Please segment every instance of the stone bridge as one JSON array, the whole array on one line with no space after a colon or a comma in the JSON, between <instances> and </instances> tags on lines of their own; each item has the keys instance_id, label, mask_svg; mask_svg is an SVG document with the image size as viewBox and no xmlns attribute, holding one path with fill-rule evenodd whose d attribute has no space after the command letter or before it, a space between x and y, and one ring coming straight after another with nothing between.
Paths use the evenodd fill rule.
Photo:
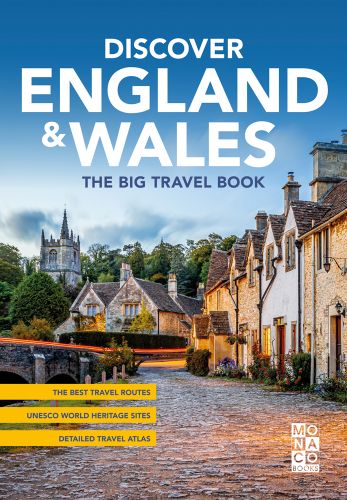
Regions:
<instances>
[{"instance_id":1,"label":"stone bridge","mask_svg":"<svg viewBox=\"0 0 347 500\"><path fill-rule=\"evenodd\" d=\"M97 362L97 354L87 350L75 349L72 347L59 347L59 345L25 344L7 342L5 343L0 342L0 383L83 383L86 375L90 374L94 382Z\"/></svg>"}]
</instances>

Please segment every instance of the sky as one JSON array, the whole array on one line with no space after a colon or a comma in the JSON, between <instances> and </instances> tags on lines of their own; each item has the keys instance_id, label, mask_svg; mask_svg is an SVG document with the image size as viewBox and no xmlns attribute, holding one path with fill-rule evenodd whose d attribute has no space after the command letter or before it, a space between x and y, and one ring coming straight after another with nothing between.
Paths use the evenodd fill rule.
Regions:
<instances>
[{"instance_id":1,"label":"sky","mask_svg":"<svg viewBox=\"0 0 347 500\"><path fill-rule=\"evenodd\" d=\"M69 225L80 237L83 252L94 242L109 244L114 249L139 239L147 250L163 239L172 243L181 243L188 239L200 239L212 232L241 235L245 228L254 228L254 217L259 209L272 213L283 213L283 187L288 171L294 171L296 179L302 184L301 199L310 199L309 182L312 178L312 145L318 141L340 140L340 130L347 127L346 59L347 47L345 28L346 2L335 0L293 0L289 2L266 0L164 1L72 0L53 3L14 1L3 4L0 22L1 64L0 123L0 241L16 245L25 256L39 255L41 227L56 236L59 231L64 207L68 210ZM170 99L189 103L206 67L215 67L221 77L231 103L235 108L235 76L237 67L250 67L266 89L269 67L280 67L280 113L266 113L255 99L250 96L248 113L222 113L217 105L204 105L198 114L178 113L156 113L155 104L149 112L130 115L115 110L108 102L106 90L108 80L115 71L128 65L147 69L153 104L156 97L156 71L159 66L169 68ZM189 154L198 156L207 154L209 121L229 121L240 122L240 157L245 158L250 151L243 138L245 128L253 122L262 120L274 122L275 128L268 137L276 148L276 160L265 169L254 169L241 163L241 167L164 168L154 159L144 159L138 168L125 166L145 122L154 121L169 152L174 157L177 121L187 121L189 130ZM159 37L170 38L239 38L244 42L243 59L216 59L188 57L182 60L155 60L149 57L143 60L104 59L104 38L140 38L151 40ZM266 189L189 189L155 190L149 186L144 189L84 189L82 175L109 176L205 175L214 183L218 175L254 176L264 175ZM88 136L95 121L104 121L114 138L121 121L131 121L131 129L121 164L116 168L109 167L100 148L91 167L81 167L68 127L68 121L79 121ZM287 67L303 67L315 69L324 75L329 85L329 96L323 107L311 113L286 113L286 71ZM72 94L71 113L59 113L59 71L60 67L73 67L89 89L91 68L103 68L103 109L101 113L88 113L76 96ZM52 88L53 113L21 113L21 71L23 67L48 67L53 69ZM46 121L58 121L61 132L66 132L65 148L45 148L41 141ZM300 88L302 100L314 97L314 88L308 84ZM122 97L129 99L130 81L121 86Z\"/></svg>"}]
</instances>

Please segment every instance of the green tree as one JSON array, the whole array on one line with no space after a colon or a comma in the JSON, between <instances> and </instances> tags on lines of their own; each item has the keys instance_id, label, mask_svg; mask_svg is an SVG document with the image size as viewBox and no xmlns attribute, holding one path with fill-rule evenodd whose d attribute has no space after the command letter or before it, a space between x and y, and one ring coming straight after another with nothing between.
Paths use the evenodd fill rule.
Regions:
<instances>
[{"instance_id":1,"label":"green tree","mask_svg":"<svg viewBox=\"0 0 347 500\"><path fill-rule=\"evenodd\" d=\"M15 290L13 294L10 306L10 315L13 322L23 321L27 324L35 317L47 320L51 325L56 326L67 318L69 314L69 302L65 295L63 290L59 283L55 283L53 279L46 273L39 272L26 277Z\"/></svg>"},{"instance_id":2,"label":"green tree","mask_svg":"<svg viewBox=\"0 0 347 500\"><path fill-rule=\"evenodd\" d=\"M24 266L25 275L30 275L36 272L39 266L40 258L35 256L31 258L26 257L24 258L23 259L23 268Z\"/></svg>"},{"instance_id":3,"label":"green tree","mask_svg":"<svg viewBox=\"0 0 347 500\"><path fill-rule=\"evenodd\" d=\"M4 243L0 243L0 281L6 282L12 285L17 286L23 278L23 272L21 264L21 256L19 250L15 247Z\"/></svg>"},{"instance_id":4,"label":"green tree","mask_svg":"<svg viewBox=\"0 0 347 500\"><path fill-rule=\"evenodd\" d=\"M5 282L0 282L0 331L4 329L10 329L11 321L9 315L9 307L14 288L13 286Z\"/></svg>"},{"instance_id":5,"label":"green tree","mask_svg":"<svg viewBox=\"0 0 347 500\"><path fill-rule=\"evenodd\" d=\"M138 365L136 365L133 350L129 347L127 342L123 338L122 345L117 345L113 338L110 344L110 346L99 359L100 368L106 371L107 375L110 376L112 375L112 369L116 366L118 371L121 371L123 363L125 365L126 371L129 375L133 375L137 371Z\"/></svg>"},{"instance_id":6,"label":"green tree","mask_svg":"<svg viewBox=\"0 0 347 500\"><path fill-rule=\"evenodd\" d=\"M12 337L16 338L29 339L48 341L54 340L53 329L52 327L46 319L41 319L34 317L29 323L29 325L25 325L24 321L19 321L18 324L12 327Z\"/></svg>"},{"instance_id":7,"label":"green tree","mask_svg":"<svg viewBox=\"0 0 347 500\"><path fill-rule=\"evenodd\" d=\"M125 252L126 260L130 265L134 276L136 277L143 278L145 275L145 253L142 248L141 243L137 241L133 244L125 245L123 248L123 252Z\"/></svg>"},{"instance_id":8,"label":"green tree","mask_svg":"<svg viewBox=\"0 0 347 500\"><path fill-rule=\"evenodd\" d=\"M153 316L150 311L146 307L144 301L142 301L140 313L134 318L129 328L129 332L138 333L151 333L154 329L156 327L156 323Z\"/></svg>"},{"instance_id":9,"label":"green tree","mask_svg":"<svg viewBox=\"0 0 347 500\"><path fill-rule=\"evenodd\" d=\"M101 273L98 277L98 282L101 283L105 283L114 281L114 276L112 274L108 273Z\"/></svg>"}]
</instances>

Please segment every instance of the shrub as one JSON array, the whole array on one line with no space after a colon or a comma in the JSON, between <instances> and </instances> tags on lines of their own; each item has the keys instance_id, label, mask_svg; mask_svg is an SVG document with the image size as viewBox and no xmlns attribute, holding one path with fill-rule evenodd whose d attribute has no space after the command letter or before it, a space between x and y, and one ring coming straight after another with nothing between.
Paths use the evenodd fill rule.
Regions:
<instances>
[{"instance_id":1,"label":"shrub","mask_svg":"<svg viewBox=\"0 0 347 500\"><path fill-rule=\"evenodd\" d=\"M155 329L156 325L155 319L149 310L145 306L144 300L142 300L141 309L140 313L134 318L129 328L129 332L137 333L135 332L144 333L151 333Z\"/></svg>"},{"instance_id":2,"label":"shrub","mask_svg":"<svg viewBox=\"0 0 347 500\"><path fill-rule=\"evenodd\" d=\"M99 358L100 369L105 370L108 376L111 376L112 374L113 367L116 366L118 371L121 371L123 363L125 365L126 371L130 376L136 373L138 365L136 365L134 355L132 350L124 339L121 344L117 345L113 339L110 345L110 350L105 350L103 355Z\"/></svg>"},{"instance_id":3,"label":"shrub","mask_svg":"<svg viewBox=\"0 0 347 500\"><path fill-rule=\"evenodd\" d=\"M269 370L271 369L270 362L270 356L261 353L258 344L254 344L252 348L252 352L253 362L248 368L251 374L253 379L261 381L268 379L272 377L274 372L272 370L269 375Z\"/></svg>"},{"instance_id":4,"label":"shrub","mask_svg":"<svg viewBox=\"0 0 347 500\"><path fill-rule=\"evenodd\" d=\"M208 364L208 360L211 354L209 350L205 349L200 349L202 350L198 350L194 351L191 357L190 364L190 372L195 375L200 376L205 376L208 374L209 370Z\"/></svg>"},{"instance_id":5,"label":"shrub","mask_svg":"<svg viewBox=\"0 0 347 500\"><path fill-rule=\"evenodd\" d=\"M46 319L33 318L27 326L23 321L19 321L18 324L12 327L12 337L16 338L29 339L39 340L46 341L52 341L54 338L53 331L52 327Z\"/></svg>"},{"instance_id":6,"label":"shrub","mask_svg":"<svg viewBox=\"0 0 347 500\"><path fill-rule=\"evenodd\" d=\"M148 334L132 333L112 332L86 331L80 332L64 333L59 336L59 341L63 343L71 343L72 338L73 343L101 347L107 347L113 339L116 344L122 343L123 337L127 342L129 347L134 348L154 349L159 348L182 348L186 347L186 339L183 337L167 335Z\"/></svg>"},{"instance_id":7,"label":"shrub","mask_svg":"<svg viewBox=\"0 0 347 500\"><path fill-rule=\"evenodd\" d=\"M308 353L301 352L299 353L293 353L291 356L291 362L293 370L294 378L294 384L297 385L307 386L310 385L310 379L311 359L311 355Z\"/></svg>"},{"instance_id":8,"label":"shrub","mask_svg":"<svg viewBox=\"0 0 347 500\"><path fill-rule=\"evenodd\" d=\"M186 357L185 355L186 361L186 367L187 371L191 371L191 364L192 356L194 352L194 348L195 347L191 346L187 348L186 353Z\"/></svg>"},{"instance_id":9,"label":"shrub","mask_svg":"<svg viewBox=\"0 0 347 500\"><path fill-rule=\"evenodd\" d=\"M325 399L331 400L343 403L347 403L347 378L325 378L322 383L321 387L322 391L322 397Z\"/></svg>"}]
</instances>

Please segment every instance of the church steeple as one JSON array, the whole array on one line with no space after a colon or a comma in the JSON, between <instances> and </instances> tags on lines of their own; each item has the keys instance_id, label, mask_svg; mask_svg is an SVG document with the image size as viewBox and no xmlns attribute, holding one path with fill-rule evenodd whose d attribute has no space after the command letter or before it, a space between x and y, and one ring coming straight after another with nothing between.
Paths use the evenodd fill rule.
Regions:
<instances>
[{"instance_id":1,"label":"church steeple","mask_svg":"<svg viewBox=\"0 0 347 500\"><path fill-rule=\"evenodd\" d=\"M42 228L41 237L41 245L44 246L45 244L45 236L44 231Z\"/></svg>"},{"instance_id":2,"label":"church steeple","mask_svg":"<svg viewBox=\"0 0 347 500\"><path fill-rule=\"evenodd\" d=\"M62 225L61 229L61 233L60 238L63 239L69 239L69 232L67 218L66 209L64 209L64 213Z\"/></svg>"}]
</instances>

